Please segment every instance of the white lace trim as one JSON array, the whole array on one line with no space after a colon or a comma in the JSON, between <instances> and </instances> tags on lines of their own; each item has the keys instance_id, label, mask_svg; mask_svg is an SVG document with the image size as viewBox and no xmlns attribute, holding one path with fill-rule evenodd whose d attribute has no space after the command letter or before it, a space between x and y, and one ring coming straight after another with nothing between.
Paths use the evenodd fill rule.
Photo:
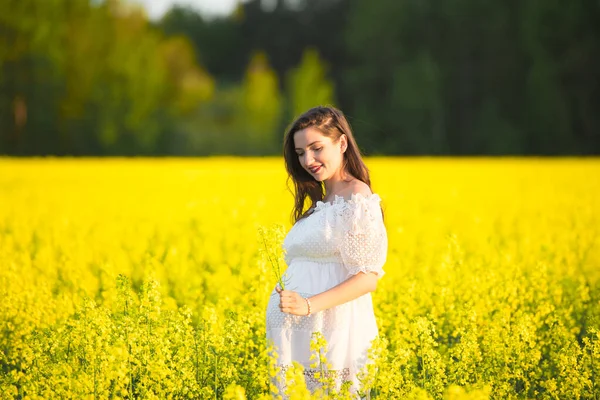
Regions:
<instances>
[{"instance_id":1,"label":"white lace trim","mask_svg":"<svg viewBox=\"0 0 600 400\"><path fill-rule=\"evenodd\" d=\"M350 199L346 200L343 196L334 195L334 201L330 202L317 201L315 205L315 211L330 207L336 205L338 205L346 203L350 204L369 201L374 201L378 202L382 200L379 195L375 193L372 193L368 195L364 195L361 193L353 193Z\"/></svg>"}]
</instances>

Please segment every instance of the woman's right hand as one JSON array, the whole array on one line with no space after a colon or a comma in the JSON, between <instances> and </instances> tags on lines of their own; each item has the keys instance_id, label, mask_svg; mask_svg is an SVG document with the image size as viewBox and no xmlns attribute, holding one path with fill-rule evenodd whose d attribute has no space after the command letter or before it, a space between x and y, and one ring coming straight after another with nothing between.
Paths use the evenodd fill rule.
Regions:
<instances>
[{"instance_id":1,"label":"woman's right hand","mask_svg":"<svg viewBox=\"0 0 600 400\"><path fill-rule=\"evenodd\" d=\"M288 313L294 315L303 316L307 315L309 310L307 300L298 293L293 291L287 290L282 290L277 284L276 289L280 296L280 302L279 306L282 312Z\"/></svg>"}]
</instances>

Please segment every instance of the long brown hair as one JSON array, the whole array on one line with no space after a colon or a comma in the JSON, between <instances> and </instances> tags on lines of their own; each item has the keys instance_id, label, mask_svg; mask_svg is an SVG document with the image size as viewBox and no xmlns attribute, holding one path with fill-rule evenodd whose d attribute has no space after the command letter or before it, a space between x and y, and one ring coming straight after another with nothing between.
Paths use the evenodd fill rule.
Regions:
<instances>
[{"instance_id":1,"label":"long brown hair","mask_svg":"<svg viewBox=\"0 0 600 400\"><path fill-rule=\"evenodd\" d=\"M337 143L343 133L347 136L347 148L343 156L342 168L354 177L371 186L369 171L362 159L360 151L357 145L348 121L340 110L330 106L318 106L308 110L291 123L285 134L283 151L286 169L288 174L287 184L290 189L290 181L293 181L294 190L290 190L295 196L295 204L291 214L293 223L306 216L305 206L306 200L311 200L308 209L313 207L317 201L322 201L324 197L324 186L322 182L318 181L302 167L295 151L294 134L298 131L311 127L320 131L323 135L331 138L333 143Z\"/></svg>"}]
</instances>

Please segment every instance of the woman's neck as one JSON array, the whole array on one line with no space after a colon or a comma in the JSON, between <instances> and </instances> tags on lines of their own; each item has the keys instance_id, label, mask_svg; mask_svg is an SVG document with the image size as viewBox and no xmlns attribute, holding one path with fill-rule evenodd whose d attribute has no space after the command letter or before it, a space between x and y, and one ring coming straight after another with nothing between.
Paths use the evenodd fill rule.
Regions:
<instances>
[{"instance_id":1,"label":"woman's neck","mask_svg":"<svg viewBox=\"0 0 600 400\"><path fill-rule=\"evenodd\" d=\"M337 174L328 179L324 181L325 191L325 197L330 200L333 200L334 195L338 195L344 191L347 187L349 183L356 179L348 173L343 173L343 178L341 174Z\"/></svg>"}]
</instances>

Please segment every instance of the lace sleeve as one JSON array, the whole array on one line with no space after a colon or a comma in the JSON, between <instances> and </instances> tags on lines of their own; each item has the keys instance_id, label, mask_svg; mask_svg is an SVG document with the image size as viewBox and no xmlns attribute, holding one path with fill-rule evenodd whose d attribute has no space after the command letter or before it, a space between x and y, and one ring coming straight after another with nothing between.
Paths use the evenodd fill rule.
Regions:
<instances>
[{"instance_id":1,"label":"lace sleeve","mask_svg":"<svg viewBox=\"0 0 600 400\"><path fill-rule=\"evenodd\" d=\"M356 274L360 272L375 272L380 279L384 274L383 267L387 257L387 249L388 245L387 234L379 204L381 200L377 193L366 196L359 194L353 194L351 200L347 201L341 209L338 218L340 225L338 229L340 248L340 254L344 265L350 274Z\"/></svg>"}]
</instances>

